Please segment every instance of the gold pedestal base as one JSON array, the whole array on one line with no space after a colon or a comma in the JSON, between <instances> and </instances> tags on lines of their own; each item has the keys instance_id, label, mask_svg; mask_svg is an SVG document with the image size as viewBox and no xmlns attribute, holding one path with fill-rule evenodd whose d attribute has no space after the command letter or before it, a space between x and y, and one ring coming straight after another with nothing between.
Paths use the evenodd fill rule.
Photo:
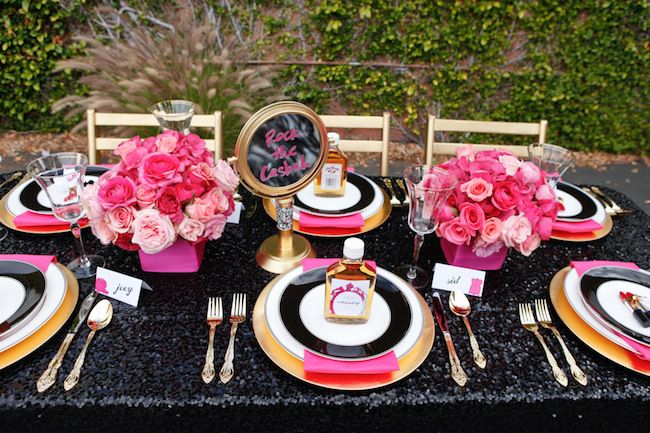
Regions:
<instances>
[{"instance_id":1,"label":"gold pedestal base","mask_svg":"<svg viewBox=\"0 0 650 433\"><path fill-rule=\"evenodd\" d=\"M300 235L292 234L290 243L282 241L286 244L288 248L280 249L280 235L275 235L268 238L264 241L257 251L256 256L256 260L259 266L270 272L278 274L288 271L300 265L301 260L305 258L312 258L316 257L316 252L312 247L309 241Z\"/></svg>"}]
</instances>

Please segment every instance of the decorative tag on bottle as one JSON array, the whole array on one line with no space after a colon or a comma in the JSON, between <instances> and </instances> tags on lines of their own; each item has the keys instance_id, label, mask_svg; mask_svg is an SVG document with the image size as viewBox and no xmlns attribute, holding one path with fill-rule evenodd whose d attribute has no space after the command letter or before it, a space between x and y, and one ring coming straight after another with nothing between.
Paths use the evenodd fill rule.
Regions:
<instances>
[{"instance_id":1,"label":"decorative tag on bottle","mask_svg":"<svg viewBox=\"0 0 650 433\"><path fill-rule=\"evenodd\" d=\"M433 271L432 288L441 290L450 291L458 290L465 294L473 296L481 297L485 280L486 272L478 270L438 263L435 263Z\"/></svg>"},{"instance_id":2,"label":"decorative tag on bottle","mask_svg":"<svg viewBox=\"0 0 650 433\"><path fill-rule=\"evenodd\" d=\"M330 299L330 313L341 316L359 316L364 313L370 284L369 280L354 281L332 278L332 288Z\"/></svg>"},{"instance_id":3,"label":"decorative tag on bottle","mask_svg":"<svg viewBox=\"0 0 650 433\"><path fill-rule=\"evenodd\" d=\"M144 288L148 290L152 290L148 284L139 279L123 274L100 267L98 267L96 275L95 288L96 292L106 296L128 304L137 307L139 300L141 289Z\"/></svg>"},{"instance_id":4,"label":"decorative tag on bottle","mask_svg":"<svg viewBox=\"0 0 650 433\"><path fill-rule=\"evenodd\" d=\"M342 172L342 165L334 163L325 163L321 172L321 188L325 190L337 190L341 188Z\"/></svg>"}]
</instances>

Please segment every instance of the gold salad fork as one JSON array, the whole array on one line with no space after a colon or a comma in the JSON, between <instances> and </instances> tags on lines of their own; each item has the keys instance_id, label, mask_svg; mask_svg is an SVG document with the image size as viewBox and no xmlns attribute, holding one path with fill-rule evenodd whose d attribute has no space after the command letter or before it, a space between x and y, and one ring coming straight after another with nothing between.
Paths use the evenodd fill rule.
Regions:
<instances>
[{"instance_id":1,"label":"gold salad fork","mask_svg":"<svg viewBox=\"0 0 650 433\"><path fill-rule=\"evenodd\" d=\"M566 386L568 385L568 379L565 373L558 365L552 354L546 345L542 336L538 331L538 326L535 320L532 309L529 303L525 303L523 304L519 304L519 309L520 321L522 325L526 330L534 333L542 346L546 355L548 362L552 368L553 374L555 378L561 385Z\"/></svg>"},{"instance_id":2,"label":"gold salad fork","mask_svg":"<svg viewBox=\"0 0 650 433\"><path fill-rule=\"evenodd\" d=\"M570 352L563 339L556 327L553 325L547 303L545 299L537 299L534 301L535 305L535 311L539 324L543 327L551 330L557 339L561 346L566 360L570 367L571 374L578 383L584 386L587 384L587 376L578 366L574 358Z\"/></svg>"},{"instance_id":3,"label":"gold salad fork","mask_svg":"<svg viewBox=\"0 0 650 433\"><path fill-rule=\"evenodd\" d=\"M391 194L390 203L393 207L398 207L402 205L402 203L397 197L390 178L384 178L383 181L386 187L387 187Z\"/></svg>"},{"instance_id":4,"label":"gold salad fork","mask_svg":"<svg viewBox=\"0 0 650 433\"><path fill-rule=\"evenodd\" d=\"M209 335L209 340L204 367L202 371L202 379L206 384L211 382L216 375L214 365L214 338L216 327L222 323L223 319L223 314L222 301L220 297L210 297L208 300L208 305L206 323L210 326Z\"/></svg>"},{"instance_id":5,"label":"gold salad fork","mask_svg":"<svg viewBox=\"0 0 650 433\"><path fill-rule=\"evenodd\" d=\"M404 198L403 205L406 206L410 205L410 199L408 191L405 184L404 180L405 179L399 178L395 180L402 191L404 196Z\"/></svg>"},{"instance_id":6,"label":"gold salad fork","mask_svg":"<svg viewBox=\"0 0 650 433\"><path fill-rule=\"evenodd\" d=\"M220 371L220 379L224 384L230 381L234 374L234 368L233 364L234 354L234 342L237 329L239 324L245 322L246 318L246 294L239 293L233 295L231 314L229 320L231 324L230 338L223 365Z\"/></svg>"}]
</instances>

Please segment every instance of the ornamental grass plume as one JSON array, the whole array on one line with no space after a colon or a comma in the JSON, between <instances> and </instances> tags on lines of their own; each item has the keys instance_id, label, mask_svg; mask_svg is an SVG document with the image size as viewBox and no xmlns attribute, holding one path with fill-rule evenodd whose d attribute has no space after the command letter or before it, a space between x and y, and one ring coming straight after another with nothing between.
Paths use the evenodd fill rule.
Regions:
<instances>
[{"instance_id":1,"label":"ornamental grass plume","mask_svg":"<svg viewBox=\"0 0 650 433\"><path fill-rule=\"evenodd\" d=\"M256 109L282 97L272 86L272 70L264 67L248 68L245 63L251 50L236 41L235 37L223 32L211 22L214 12L206 5L201 12L188 0L163 7L161 16L155 19L144 19L129 8L100 7L95 10L97 16L112 17L111 26L102 21L110 33L105 43L99 40L94 29L74 37L87 45L86 55L58 62L56 70L72 69L82 73L81 83L88 87L88 96L70 95L58 100L53 106L53 111L67 111L66 117L71 117L92 108L104 112L130 112L145 113L152 104L167 99L185 99L196 103L196 113L211 113L218 110L223 112L223 131L226 150L232 149L240 128ZM121 134L140 132L122 127ZM85 127L85 120L74 127L74 131Z\"/></svg>"}]
</instances>

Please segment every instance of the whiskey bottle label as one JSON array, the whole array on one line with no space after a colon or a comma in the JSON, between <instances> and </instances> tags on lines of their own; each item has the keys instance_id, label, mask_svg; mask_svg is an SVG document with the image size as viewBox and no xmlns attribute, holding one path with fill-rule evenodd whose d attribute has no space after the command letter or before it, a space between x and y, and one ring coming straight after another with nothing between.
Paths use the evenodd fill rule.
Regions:
<instances>
[{"instance_id":1,"label":"whiskey bottle label","mask_svg":"<svg viewBox=\"0 0 650 433\"><path fill-rule=\"evenodd\" d=\"M366 280L355 281L333 278L331 282L332 287L329 307L332 314L343 316L359 316L364 314L370 285L370 281Z\"/></svg>"},{"instance_id":2,"label":"whiskey bottle label","mask_svg":"<svg viewBox=\"0 0 650 433\"><path fill-rule=\"evenodd\" d=\"M342 175L343 168L342 164L332 163L325 163L322 169L321 182L321 188L324 190L336 190L341 187Z\"/></svg>"}]
</instances>

